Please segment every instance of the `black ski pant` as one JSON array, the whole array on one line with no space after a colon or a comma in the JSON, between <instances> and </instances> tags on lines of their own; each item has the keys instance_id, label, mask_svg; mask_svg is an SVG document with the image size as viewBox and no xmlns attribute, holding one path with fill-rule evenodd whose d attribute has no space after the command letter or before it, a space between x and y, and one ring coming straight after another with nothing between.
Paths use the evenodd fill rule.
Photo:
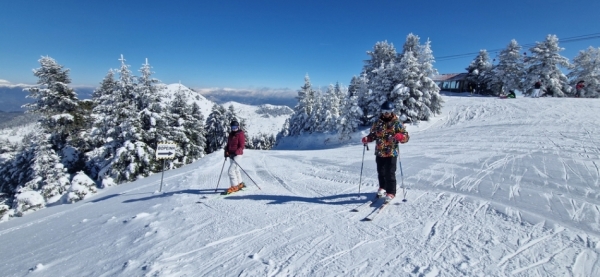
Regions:
<instances>
[{"instance_id":1,"label":"black ski pant","mask_svg":"<svg viewBox=\"0 0 600 277\"><path fill-rule=\"evenodd\" d=\"M396 195L396 186L397 184L396 179L397 157L376 157L377 172L378 172L379 187L385 189L387 193Z\"/></svg>"}]
</instances>

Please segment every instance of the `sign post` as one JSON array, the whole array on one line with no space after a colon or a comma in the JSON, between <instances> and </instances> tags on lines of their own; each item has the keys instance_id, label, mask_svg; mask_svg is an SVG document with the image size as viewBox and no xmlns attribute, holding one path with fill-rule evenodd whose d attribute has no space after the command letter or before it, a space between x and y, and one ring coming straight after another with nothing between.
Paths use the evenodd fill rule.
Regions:
<instances>
[{"instance_id":1,"label":"sign post","mask_svg":"<svg viewBox=\"0 0 600 277\"><path fill-rule=\"evenodd\" d=\"M164 174L165 160L168 159L173 159L175 155L176 149L176 144L170 143L160 143L157 145L156 154L156 159L158 160L163 159L162 173L161 176L161 182L159 190L160 193L162 191L162 187Z\"/></svg>"}]
</instances>

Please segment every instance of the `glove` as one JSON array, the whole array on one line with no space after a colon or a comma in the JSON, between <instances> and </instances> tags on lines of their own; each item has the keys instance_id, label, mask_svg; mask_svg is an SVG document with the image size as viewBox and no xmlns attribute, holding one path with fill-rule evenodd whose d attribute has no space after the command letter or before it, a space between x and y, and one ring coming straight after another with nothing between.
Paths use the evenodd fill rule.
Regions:
<instances>
[{"instance_id":1,"label":"glove","mask_svg":"<svg viewBox=\"0 0 600 277\"><path fill-rule=\"evenodd\" d=\"M366 137L363 137L361 141L362 141L363 144L367 144L368 142L372 142L371 141L368 136L364 136Z\"/></svg>"},{"instance_id":2,"label":"glove","mask_svg":"<svg viewBox=\"0 0 600 277\"><path fill-rule=\"evenodd\" d=\"M404 135L402 133L398 133L394 135L394 139L396 142L400 142L404 139Z\"/></svg>"},{"instance_id":3,"label":"glove","mask_svg":"<svg viewBox=\"0 0 600 277\"><path fill-rule=\"evenodd\" d=\"M397 133L394 137L395 140L400 143L403 144L409 141L409 137L408 133Z\"/></svg>"},{"instance_id":4,"label":"glove","mask_svg":"<svg viewBox=\"0 0 600 277\"><path fill-rule=\"evenodd\" d=\"M226 151L225 150L224 157L227 158L229 157L229 153Z\"/></svg>"}]
</instances>

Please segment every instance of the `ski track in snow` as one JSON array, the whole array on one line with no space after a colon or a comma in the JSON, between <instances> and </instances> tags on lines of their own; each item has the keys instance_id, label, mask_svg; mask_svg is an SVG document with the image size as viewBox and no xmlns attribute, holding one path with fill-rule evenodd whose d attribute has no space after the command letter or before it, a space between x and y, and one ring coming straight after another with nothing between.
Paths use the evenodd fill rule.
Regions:
<instances>
[{"instance_id":1,"label":"ski track in snow","mask_svg":"<svg viewBox=\"0 0 600 277\"><path fill-rule=\"evenodd\" d=\"M44 266L29 272L31 276L207 276L600 276L599 254L600 210L598 125L590 118L578 117L578 109L597 109L599 104L574 105L569 114L558 114L548 106L563 99L535 99L501 100L489 98L471 99L446 97L445 113L430 125L411 133L411 141L401 147L404 181L408 188L407 202L394 201L372 222L360 221L375 208L368 207L356 213L349 211L373 195L377 187L373 150L365 154L361 190L358 194L362 144L316 151L246 151L241 165L262 189L245 176L246 190L227 196L217 194L228 187L227 161L216 194L215 190L223 162L222 153L210 155L192 165L165 173L163 192L157 193L161 174L150 176L147 180L124 185L76 204L59 206L60 212L52 213L50 208L0 225L0 244L11 248L11 235L31 236L31 244L42 245L36 252L0 254L5 276L23 276L39 262ZM42 234L35 234L31 226L44 225L48 230L57 229L62 225L79 226L77 231L56 236L51 240ZM77 246L76 242L104 232L113 232L111 240L95 241L97 247ZM75 245L59 259L47 260L43 255L65 245ZM10 265L19 258L32 261L27 269ZM96 266L81 268L68 265L81 260ZM561 124L560 132L544 132L550 124ZM103 211L94 207L103 202Z\"/></svg>"}]
</instances>

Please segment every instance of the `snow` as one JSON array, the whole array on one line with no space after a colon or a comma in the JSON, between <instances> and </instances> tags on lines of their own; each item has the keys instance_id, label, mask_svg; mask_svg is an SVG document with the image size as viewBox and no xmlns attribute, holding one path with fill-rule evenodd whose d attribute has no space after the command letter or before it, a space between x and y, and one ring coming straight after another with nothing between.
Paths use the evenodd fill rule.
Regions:
<instances>
[{"instance_id":1,"label":"snow","mask_svg":"<svg viewBox=\"0 0 600 277\"><path fill-rule=\"evenodd\" d=\"M275 136L280 130L286 119L290 117L293 112L293 110L286 106L282 106L266 104L258 106L242 104L233 101L220 104L226 109L233 105L237 115L246 120L246 127L245 131L248 137L256 136L261 133ZM180 89L186 93L190 99L198 104L205 119L209 116L215 103L207 99L199 93L188 88L180 84L171 84L166 85L165 96L165 102L172 101L174 94Z\"/></svg>"},{"instance_id":2,"label":"snow","mask_svg":"<svg viewBox=\"0 0 600 277\"><path fill-rule=\"evenodd\" d=\"M281 129L287 119L293 114L293 110L286 106L280 106L265 104L258 106L248 105L230 101L221 105L227 109L231 105L233 106L235 111L238 116L246 120L245 132L247 137L251 137L256 136L260 133L276 136Z\"/></svg>"},{"instance_id":3,"label":"snow","mask_svg":"<svg viewBox=\"0 0 600 277\"><path fill-rule=\"evenodd\" d=\"M247 190L225 197L218 194L228 185L227 173L219 176L223 162L223 152L216 152L190 165L164 173L162 193L158 192L161 182L161 173L134 182L106 188L74 204L55 205L0 223L0 270L3 276L484 276L600 276L599 249L600 221L600 127L596 120L600 101L588 99L530 98L504 99L477 97L444 96L443 114L428 122L407 126L412 139L401 147L401 168L397 171L399 185L403 182L407 187L407 202L395 201L372 222L361 221L372 209L368 208L356 213L349 212L377 191L377 179L372 148L364 156L360 138L366 130L354 134L350 143L335 142L335 134L296 138L283 142L276 151L245 150L241 165L261 189L245 176ZM298 145L289 141L306 142Z\"/></svg>"}]
</instances>

